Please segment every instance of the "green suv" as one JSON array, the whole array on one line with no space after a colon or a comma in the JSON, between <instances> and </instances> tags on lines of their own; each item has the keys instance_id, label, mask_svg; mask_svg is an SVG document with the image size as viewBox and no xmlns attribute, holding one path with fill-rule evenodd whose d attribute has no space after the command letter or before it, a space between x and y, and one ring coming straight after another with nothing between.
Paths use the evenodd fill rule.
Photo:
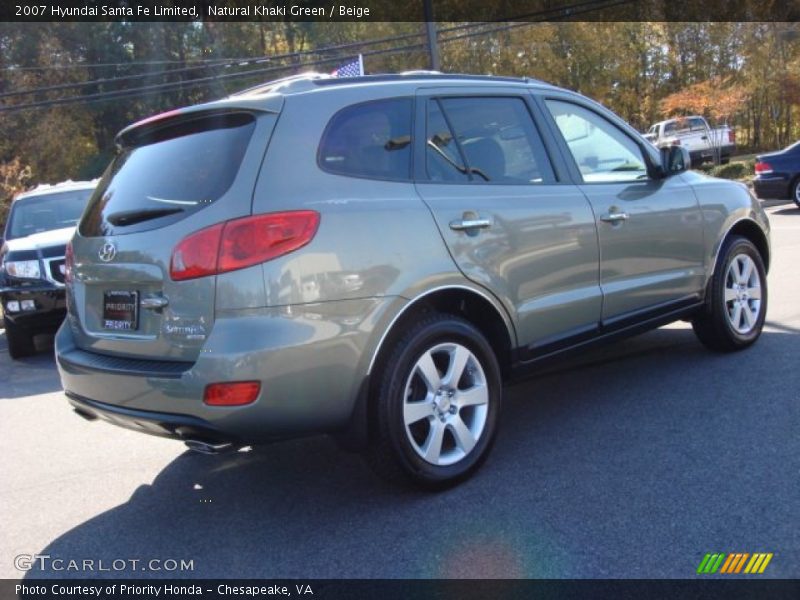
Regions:
<instances>
[{"instance_id":1,"label":"green suv","mask_svg":"<svg viewBox=\"0 0 800 600\"><path fill-rule=\"evenodd\" d=\"M464 75L412 74L339 79L311 75L273 82L218 101L158 115L125 128L116 138L119 150L90 201L67 252L68 317L56 337L57 362L66 395L78 414L148 433L181 439L194 449L209 453L322 431L363 452L380 473L442 488L468 477L486 457L496 433L504 383L552 357L682 319L690 319L701 342L718 352L743 349L757 340L765 320L770 252L768 218L743 185L687 171L689 157L679 146L657 150L617 116L583 96L535 80Z\"/></svg>"}]
</instances>

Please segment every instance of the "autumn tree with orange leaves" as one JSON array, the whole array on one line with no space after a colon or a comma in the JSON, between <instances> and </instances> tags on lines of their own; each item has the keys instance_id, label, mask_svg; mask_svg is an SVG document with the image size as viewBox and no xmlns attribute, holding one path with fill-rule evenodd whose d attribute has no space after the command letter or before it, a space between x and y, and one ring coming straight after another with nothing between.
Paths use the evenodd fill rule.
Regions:
<instances>
[{"instance_id":1,"label":"autumn tree with orange leaves","mask_svg":"<svg viewBox=\"0 0 800 600\"><path fill-rule=\"evenodd\" d=\"M671 117L692 114L702 115L717 122L724 122L730 119L742 110L749 98L749 93L743 86L732 84L730 80L724 81L716 78L697 83L664 98L659 105L664 114Z\"/></svg>"}]
</instances>

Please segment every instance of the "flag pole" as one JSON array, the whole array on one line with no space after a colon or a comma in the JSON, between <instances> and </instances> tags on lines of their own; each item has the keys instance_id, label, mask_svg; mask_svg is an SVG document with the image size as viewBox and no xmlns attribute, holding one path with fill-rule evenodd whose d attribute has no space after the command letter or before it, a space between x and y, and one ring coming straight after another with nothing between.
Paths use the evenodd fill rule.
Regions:
<instances>
[{"instance_id":1,"label":"flag pole","mask_svg":"<svg viewBox=\"0 0 800 600\"><path fill-rule=\"evenodd\" d=\"M359 73L360 77L365 75L364 68L363 55L359 53L358 58L359 69Z\"/></svg>"}]
</instances>

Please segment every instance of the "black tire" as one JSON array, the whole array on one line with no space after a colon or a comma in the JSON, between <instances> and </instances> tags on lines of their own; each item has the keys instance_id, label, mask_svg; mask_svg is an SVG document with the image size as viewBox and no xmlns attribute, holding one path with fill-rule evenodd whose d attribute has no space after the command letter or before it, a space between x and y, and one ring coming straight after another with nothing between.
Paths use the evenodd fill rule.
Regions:
<instances>
[{"instance_id":1,"label":"black tire","mask_svg":"<svg viewBox=\"0 0 800 600\"><path fill-rule=\"evenodd\" d=\"M700 341L709 348L716 351L727 352L740 350L753 344L760 336L766 316L768 295L767 282L763 260L758 250L748 239L738 236L733 236L725 241L719 255L714 274L709 285L705 308L692 321L693 328ZM749 257L757 274L760 299L756 308L754 294L749 287L739 292L730 288L736 285L731 272L733 260L738 260L736 268L747 262L745 257ZM725 301L726 290L731 294L745 294L736 299ZM744 318L749 315L753 315L752 322ZM735 313L737 304L741 305L739 313ZM741 329L734 325L734 321L741 324ZM749 314L744 315L745 309Z\"/></svg>"},{"instance_id":2,"label":"black tire","mask_svg":"<svg viewBox=\"0 0 800 600\"><path fill-rule=\"evenodd\" d=\"M35 348L32 335L26 330L15 325L10 321L5 319L5 333L7 341L9 354L12 359L18 359L30 356L35 353Z\"/></svg>"},{"instance_id":3,"label":"black tire","mask_svg":"<svg viewBox=\"0 0 800 600\"><path fill-rule=\"evenodd\" d=\"M799 209L800 207L800 176L794 182L791 188L791 197L794 202Z\"/></svg>"},{"instance_id":4,"label":"black tire","mask_svg":"<svg viewBox=\"0 0 800 600\"><path fill-rule=\"evenodd\" d=\"M389 481L407 481L428 489L444 489L469 478L486 458L495 438L502 395L502 383L499 365L493 350L481 332L466 320L450 315L434 313L413 324L392 347L377 376L376 396L371 399L375 409L374 432L366 456L369 464L378 475ZM441 381L436 385L445 393L435 396L417 366L426 357L430 358ZM411 404L427 405L432 412L407 425L405 412ZM435 446L434 439L439 439L437 457L438 465L427 460L420 453ZM472 431L462 439L475 444L464 453L469 444L459 444L456 433L461 425ZM473 398L485 397L487 402L468 407L464 399L471 390ZM451 367L463 374L452 386L447 380ZM426 400L421 402L407 402L417 389ZM460 370L457 366L456 352L461 357L469 354Z\"/></svg>"}]
</instances>

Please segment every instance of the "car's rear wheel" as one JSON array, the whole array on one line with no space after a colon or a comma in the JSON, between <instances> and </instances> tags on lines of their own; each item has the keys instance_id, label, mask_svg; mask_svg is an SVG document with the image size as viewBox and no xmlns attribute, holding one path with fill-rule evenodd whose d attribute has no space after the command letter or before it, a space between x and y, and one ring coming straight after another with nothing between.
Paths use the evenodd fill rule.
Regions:
<instances>
[{"instance_id":1,"label":"car's rear wheel","mask_svg":"<svg viewBox=\"0 0 800 600\"><path fill-rule=\"evenodd\" d=\"M469 322L454 316L434 314L413 325L395 344L379 375L379 391L376 398L376 430L368 455L371 466L382 477L393 480L403 478L427 488L444 488L464 480L476 470L488 454L495 435L502 394L500 369L494 352L484 336Z\"/></svg>"},{"instance_id":2,"label":"car's rear wheel","mask_svg":"<svg viewBox=\"0 0 800 600\"><path fill-rule=\"evenodd\" d=\"M13 360L33 355L35 352L33 337L30 332L16 325L11 321L6 318L5 325L5 333L7 341L9 354Z\"/></svg>"},{"instance_id":3,"label":"car's rear wheel","mask_svg":"<svg viewBox=\"0 0 800 600\"><path fill-rule=\"evenodd\" d=\"M795 181L793 185L792 192L792 198L799 209L800 207L800 176Z\"/></svg>"},{"instance_id":4,"label":"car's rear wheel","mask_svg":"<svg viewBox=\"0 0 800 600\"><path fill-rule=\"evenodd\" d=\"M761 334L767 309L767 287L766 274L762 258L756 247L746 238L735 236L726 241L721 251L709 289L709 296L704 310L693 319L693 329L702 343L713 350L722 351L732 351L744 348L755 342Z\"/></svg>"}]
</instances>

